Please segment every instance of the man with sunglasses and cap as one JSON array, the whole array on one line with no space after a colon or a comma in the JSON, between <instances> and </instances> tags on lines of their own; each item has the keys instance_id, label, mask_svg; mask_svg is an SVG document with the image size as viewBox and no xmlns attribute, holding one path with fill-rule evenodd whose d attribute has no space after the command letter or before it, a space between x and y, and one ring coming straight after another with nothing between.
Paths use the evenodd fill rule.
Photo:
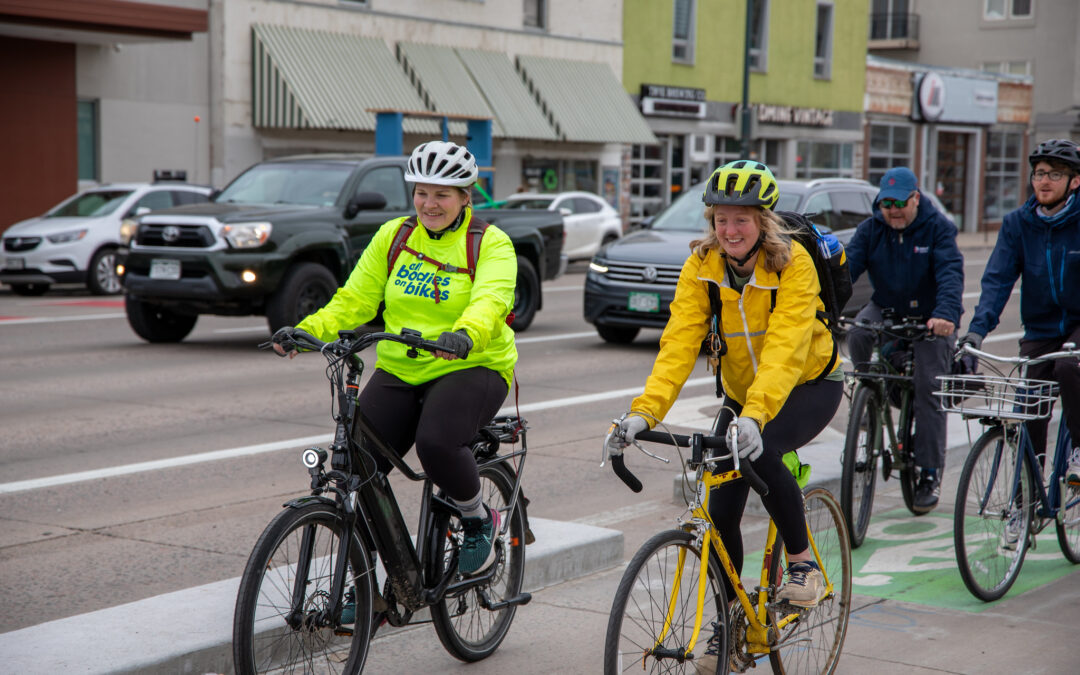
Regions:
<instances>
[{"instance_id":1,"label":"man with sunglasses and cap","mask_svg":"<svg viewBox=\"0 0 1080 675\"><path fill-rule=\"evenodd\" d=\"M883 309L891 310L896 318L917 317L924 320L936 339L915 341L912 346L914 361L914 410L916 429L913 441L917 466L921 470L914 497L913 509L919 513L929 513L939 502L940 484L945 465L946 417L934 393L940 386L937 376L950 373L956 330L962 313L963 259L956 242L957 228L920 193L916 175L907 167L893 167L882 177L872 217L859 224L845 250L853 283L865 271L869 274L873 292L871 300L857 315L857 320L881 321ZM858 370L869 361L875 337L868 329L851 328L847 337L847 347L853 363Z\"/></svg>"}]
</instances>

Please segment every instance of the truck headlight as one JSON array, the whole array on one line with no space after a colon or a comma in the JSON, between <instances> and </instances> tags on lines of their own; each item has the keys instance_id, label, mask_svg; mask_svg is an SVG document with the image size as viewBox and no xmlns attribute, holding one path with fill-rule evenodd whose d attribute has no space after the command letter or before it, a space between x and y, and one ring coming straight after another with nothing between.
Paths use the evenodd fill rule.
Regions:
<instances>
[{"instance_id":1,"label":"truck headlight","mask_svg":"<svg viewBox=\"0 0 1080 675\"><path fill-rule=\"evenodd\" d=\"M119 233L119 238L121 245L128 246L135 235L138 225L137 221L133 219L126 219L122 221Z\"/></svg>"},{"instance_id":2,"label":"truck headlight","mask_svg":"<svg viewBox=\"0 0 1080 675\"><path fill-rule=\"evenodd\" d=\"M56 244L77 241L83 238L87 234L87 229L83 229L81 230L76 230L49 235L47 235L47 239L52 243Z\"/></svg>"},{"instance_id":3,"label":"truck headlight","mask_svg":"<svg viewBox=\"0 0 1080 675\"><path fill-rule=\"evenodd\" d=\"M607 273L608 269L607 265L603 265L594 260L590 262L589 270L595 272L599 274L603 274Z\"/></svg>"},{"instance_id":4,"label":"truck headlight","mask_svg":"<svg viewBox=\"0 0 1080 675\"><path fill-rule=\"evenodd\" d=\"M272 230L272 225L268 222L250 222L225 225L222 229L222 233L231 247L239 249L257 247L263 245L268 239Z\"/></svg>"}]
</instances>

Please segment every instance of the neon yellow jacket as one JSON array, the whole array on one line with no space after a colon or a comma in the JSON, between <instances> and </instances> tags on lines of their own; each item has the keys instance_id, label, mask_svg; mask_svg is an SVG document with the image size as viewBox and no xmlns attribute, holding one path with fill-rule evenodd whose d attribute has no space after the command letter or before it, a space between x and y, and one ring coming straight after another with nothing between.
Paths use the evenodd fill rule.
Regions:
<instances>
[{"instance_id":1,"label":"neon yellow jacket","mask_svg":"<svg viewBox=\"0 0 1080 675\"><path fill-rule=\"evenodd\" d=\"M346 282L325 307L301 321L297 327L325 341L337 339L337 330L355 328L375 318L380 302L386 301L383 316L386 331L399 333L403 327L419 330L427 340L437 340L442 332L464 329L474 344L466 360L442 360L421 349L416 358L407 358L405 345L388 341L378 343L376 367L412 384L421 384L455 371L480 366L499 372L510 387L517 358L513 331L504 321L513 307L517 270L516 254L508 235L491 225L484 232L476 266L475 282L465 273L440 272L432 263L420 260L402 249L390 274L387 269L388 252L398 228L405 219L400 217L382 225L366 249ZM447 232L439 239L431 238L422 224L414 229L405 244L412 249L443 263L463 268L467 266L466 235L472 216L472 209L467 207L464 221L454 232ZM437 283L441 300L437 304L432 294Z\"/></svg>"},{"instance_id":2,"label":"neon yellow jacket","mask_svg":"<svg viewBox=\"0 0 1080 675\"><path fill-rule=\"evenodd\" d=\"M825 306L819 297L820 287L814 262L800 243L792 242L792 260L779 275L764 270L762 254L758 259L751 278L740 294L727 281L722 257L712 249L703 258L693 252L683 266L671 307L671 317L662 335L660 350L643 394L634 400L631 409L662 420L673 404L694 367L711 318L711 310L706 283L717 284L722 301L721 331L727 344L727 354L720 359L722 380L726 393L735 400L744 403L742 415L756 420L761 428L777 415L794 387L818 377L827 365L832 353L832 336L815 314ZM771 313L772 289L776 289L776 307Z\"/></svg>"}]
</instances>

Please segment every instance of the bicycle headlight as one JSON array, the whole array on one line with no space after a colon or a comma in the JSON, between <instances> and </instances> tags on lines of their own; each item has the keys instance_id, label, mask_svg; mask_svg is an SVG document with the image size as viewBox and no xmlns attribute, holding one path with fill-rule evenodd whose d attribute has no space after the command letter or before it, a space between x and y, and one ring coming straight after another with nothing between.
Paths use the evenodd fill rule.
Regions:
<instances>
[{"instance_id":1,"label":"bicycle headlight","mask_svg":"<svg viewBox=\"0 0 1080 675\"><path fill-rule=\"evenodd\" d=\"M87 229L81 229L49 235L47 235L47 239L52 243L56 244L77 241L83 238L87 234Z\"/></svg>"},{"instance_id":2,"label":"bicycle headlight","mask_svg":"<svg viewBox=\"0 0 1080 675\"><path fill-rule=\"evenodd\" d=\"M225 225L222 229L222 234L231 247L239 249L248 248L253 248L263 245L268 239L272 230L272 224L268 222L250 222Z\"/></svg>"}]
</instances>

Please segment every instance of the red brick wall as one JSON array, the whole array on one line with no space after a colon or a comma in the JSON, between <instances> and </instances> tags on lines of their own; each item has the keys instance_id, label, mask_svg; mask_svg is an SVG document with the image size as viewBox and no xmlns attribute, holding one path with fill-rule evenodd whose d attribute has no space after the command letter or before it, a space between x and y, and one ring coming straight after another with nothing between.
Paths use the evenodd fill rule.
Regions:
<instances>
[{"instance_id":1,"label":"red brick wall","mask_svg":"<svg viewBox=\"0 0 1080 675\"><path fill-rule=\"evenodd\" d=\"M3 94L3 102L0 106L0 233L19 220L38 215L76 191L78 178L77 153L76 56L74 44L19 39L0 36L0 90Z\"/></svg>"}]
</instances>

